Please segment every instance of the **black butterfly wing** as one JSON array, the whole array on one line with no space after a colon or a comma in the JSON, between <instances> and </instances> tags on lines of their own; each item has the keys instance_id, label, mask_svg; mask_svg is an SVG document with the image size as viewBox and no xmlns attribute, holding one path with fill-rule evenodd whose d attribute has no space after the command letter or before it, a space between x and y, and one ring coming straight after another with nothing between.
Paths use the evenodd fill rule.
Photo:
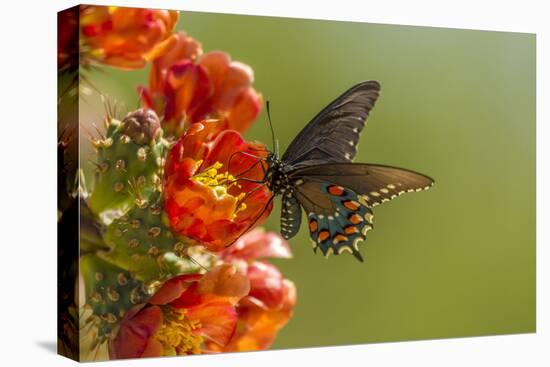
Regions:
<instances>
[{"instance_id":1,"label":"black butterfly wing","mask_svg":"<svg viewBox=\"0 0 550 367\"><path fill-rule=\"evenodd\" d=\"M354 86L337 98L314 117L296 137L291 143L281 159L294 168L309 166L321 163L336 162L351 162L355 156L360 133L364 127L370 111L373 107L379 95L381 85L375 81L365 81Z\"/></svg>"},{"instance_id":2,"label":"black butterfly wing","mask_svg":"<svg viewBox=\"0 0 550 367\"><path fill-rule=\"evenodd\" d=\"M296 169L289 173L289 177L295 180L303 178L320 182L327 182L347 188L352 190L358 194L362 200L366 201L369 207L375 206L383 202L390 200L407 192L420 191L428 189L434 184L434 180L428 176L408 169L376 164L348 163L330 163Z\"/></svg>"}]
</instances>

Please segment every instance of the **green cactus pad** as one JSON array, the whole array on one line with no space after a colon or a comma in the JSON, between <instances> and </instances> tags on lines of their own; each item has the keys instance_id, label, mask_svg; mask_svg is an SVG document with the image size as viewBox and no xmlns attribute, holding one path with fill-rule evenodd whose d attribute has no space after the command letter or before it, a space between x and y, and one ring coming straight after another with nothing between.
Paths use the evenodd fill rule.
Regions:
<instances>
[{"instance_id":1,"label":"green cactus pad","mask_svg":"<svg viewBox=\"0 0 550 367\"><path fill-rule=\"evenodd\" d=\"M97 328L98 338L111 336L115 327L129 309L145 302L151 297L148 291L148 285L134 278L130 272L108 262L95 255L90 254L82 257L80 261L80 272L83 279L85 291L85 302L82 307L85 318L82 322L88 327Z\"/></svg>"},{"instance_id":2,"label":"green cactus pad","mask_svg":"<svg viewBox=\"0 0 550 367\"><path fill-rule=\"evenodd\" d=\"M153 191L160 190L160 181L162 176L163 158L169 142L161 138L162 134L158 118L152 110L140 109L129 114L121 121L111 118L107 120L107 130L105 136L93 142L97 150L97 160L95 164L95 183L93 191L88 200L89 207L95 214L104 219L109 217L110 213L114 218L120 213L124 213L136 205L141 205Z\"/></svg>"},{"instance_id":3,"label":"green cactus pad","mask_svg":"<svg viewBox=\"0 0 550 367\"><path fill-rule=\"evenodd\" d=\"M143 205L135 207L125 215L114 220L107 228L104 234L104 241L111 249L107 252L101 252L100 256L122 268L129 270L142 280L146 281L165 278L182 273L193 273L200 270L200 266L189 258L185 252L189 244L173 236L162 209L162 203L159 192L154 192Z\"/></svg>"}]
</instances>

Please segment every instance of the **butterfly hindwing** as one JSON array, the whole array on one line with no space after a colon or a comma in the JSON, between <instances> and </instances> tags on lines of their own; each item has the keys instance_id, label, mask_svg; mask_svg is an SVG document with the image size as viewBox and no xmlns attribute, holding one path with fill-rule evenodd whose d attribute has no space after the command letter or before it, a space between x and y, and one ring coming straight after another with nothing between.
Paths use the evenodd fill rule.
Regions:
<instances>
[{"instance_id":1,"label":"butterfly hindwing","mask_svg":"<svg viewBox=\"0 0 550 367\"><path fill-rule=\"evenodd\" d=\"M325 256L332 254L340 254L345 251L352 253L358 260L363 261L362 257L358 250L359 241L365 240L367 231L373 228L373 212L360 197L352 190L335 184L306 181L296 189L296 196L306 211L310 236L315 251L318 247Z\"/></svg>"},{"instance_id":2,"label":"butterfly hindwing","mask_svg":"<svg viewBox=\"0 0 550 367\"><path fill-rule=\"evenodd\" d=\"M351 162L355 156L360 133L365 125L368 115L379 95L380 87L379 83L375 81L365 81L354 86L333 101L313 118L291 143L281 159L295 168L309 166L321 163L336 162Z\"/></svg>"},{"instance_id":3,"label":"butterfly hindwing","mask_svg":"<svg viewBox=\"0 0 550 367\"><path fill-rule=\"evenodd\" d=\"M310 167L306 167L293 171L288 175L291 177L304 177L321 182L330 182L350 189L358 193L359 197L366 201L368 206L372 207L395 198L406 192L410 192L426 190L432 186L434 182L432 178L414 171L401 168L374 164L348 163L333 163L331 164L323 164Z\"/></svg>"},{"instance_id":4,"label":"butterfly hindwing","mask_svg":"<svg viewBox=\"0 0 550 367\"><path fill-rule=\"evenodd\" d=\"M291 192L283 193L281 213L281 232L282 236L286 239L290 239L296 235L300 228L301 220L301 208L300 204L297 199L293 196Z\"/></svg>"}]
</instances>

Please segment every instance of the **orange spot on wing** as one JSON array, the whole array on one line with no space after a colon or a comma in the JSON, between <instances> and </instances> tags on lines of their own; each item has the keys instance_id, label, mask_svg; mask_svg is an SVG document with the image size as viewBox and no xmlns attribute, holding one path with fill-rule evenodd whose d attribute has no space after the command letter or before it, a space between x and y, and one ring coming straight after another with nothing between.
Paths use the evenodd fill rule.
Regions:
<instances>
[{"instance_id":1,"label":"orange spot on wing","mask_svg":"<svg viewBox=\"0 0 550 367\"><path fill-rule=\"evenodd\" d=\"M344 192L344 188L340 186L336 185L332 185L328 187L328 191L331 195L338 196L342 196Z\"/></svg>"},{"instance_id":2,"label":"orange spot on wing","mask_svg":"<svg viewBox=\"0 0 550 367\"><path fill-rule=\"evenodd\" d=\"M325 230L324 230L319 233L319 237L320 241L324 241L328 239L330 236L330 235L329 231Z\"/></svg>"},{"instance_id":3,"label":"orange spot on wing","mask_svg":"<svg viewBox=\"0 0 550 367\"><path fill-rule=\"evenodd\" d=\"M344 201L343 204L346 208L350 210L355 211L360 207L360 204L358 202L351 200L347 200L349 201Z\"/></svg>"},{"instance_id":4,"label":"orange spot on wing","mask_svg":"<svg viewBox=\"0 0 550 367\"><path fill-rule=\"evenodd\" d=\"M335 244L340 242L344 242L348 240L349 239L345 236L341 234L339 234L334 237L334 242Z\"/></svg>"},{"instance_id":5,"label":"orange spot on wing","mask_svg":"<svg viewBox=\"0 0 550 367\"><path fill-rule=\"evenodd\" d=\"M358 232L357 228L354 226L347 226L344 230L346 234L353 234Z\"/></svg>"},{"instance_id":6,"label":"orange spot on wing","mask_svg":"<svg viewBox=\"0 0 550 367\"><path fill-rule=\"evenodd\" d=\"M356 214L352 214L348 219L353 224L358 224L362 222L363 220L363 219L360 215Z\"/></svg>"},{"instance_id":7,"label":"orange spot on wing","mask_svg":"<svg viewBox=\"0 0 550 367\"><path fill-rule=\"evenodd\" d=\"M309 221L309 228L312 233L317 231L318 227L317 221L313 219Z\"/></svg>"}]
</instances>

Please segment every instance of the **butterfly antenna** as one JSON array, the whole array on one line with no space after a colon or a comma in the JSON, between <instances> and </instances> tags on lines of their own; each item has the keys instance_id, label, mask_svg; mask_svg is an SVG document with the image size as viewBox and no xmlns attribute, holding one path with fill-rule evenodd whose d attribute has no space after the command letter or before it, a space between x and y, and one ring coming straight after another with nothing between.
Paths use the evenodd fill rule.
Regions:
<instances>
[{"instance_id":1,"label":"butterfly antenna","mask_svg":"<svg viewBox=\"0 0 550 367\"><path fill-rule=\"evenodd\" d=\"M270 103L268 99L266 102L266 107L268 118L268 120L271 132L272 138L272 147L274 150L277 157L279 152L278 145L278 141L276 141L275 136L274 130L271 118L270 109Z\"/></svg>"}]
</instances>

